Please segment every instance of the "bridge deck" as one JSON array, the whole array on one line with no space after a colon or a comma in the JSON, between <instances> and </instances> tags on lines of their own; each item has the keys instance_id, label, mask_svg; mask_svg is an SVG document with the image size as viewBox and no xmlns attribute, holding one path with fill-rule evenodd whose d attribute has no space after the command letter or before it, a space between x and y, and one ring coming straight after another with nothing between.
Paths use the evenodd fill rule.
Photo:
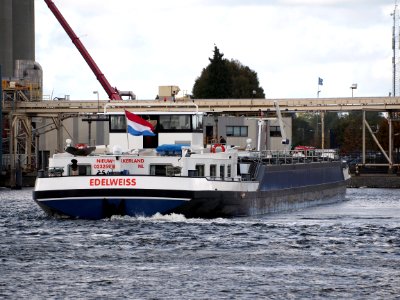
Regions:
<instances>
[{"instance_id":1,"label":"bridge deck","mask_svg":"<svg viewBox=\"0 0 400 300\"><path fill-rule=\"evenodd\" d=\"M352 111L357 110L396 111L400 111L400 97L356 97L352 98L303 98L281 99L210 99L178 100L175 102L165 102L161 100L139 100L111 101L107 100L59 101L55 100L47 101L26 102L22 101L14 103L9 101L3 101L3 113L8 113L12 112L19 115L40 116L54 116L60 113L89 113L121 111L121 106L128 106L137 111L193 111L197 109L202 112L235 113L246 112L275 111L274 101L278 101L280 107L282 111L302 112L319 111Z\"/></svg>"}]
</instances>

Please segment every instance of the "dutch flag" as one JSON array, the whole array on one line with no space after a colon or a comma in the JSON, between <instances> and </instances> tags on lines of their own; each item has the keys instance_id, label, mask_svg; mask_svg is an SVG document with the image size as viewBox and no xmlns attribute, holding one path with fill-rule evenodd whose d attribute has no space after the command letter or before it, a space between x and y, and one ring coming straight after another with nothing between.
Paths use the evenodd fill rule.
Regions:
<instances>
[{"instance_id":1,"label":"dutch flag","mask_svg":"<svg viewBox=\"0 0 400 300\"><path fill-rule=\"evenodd\" d=\"M152 124L140 117L136 115L135 114L125 110L125 113L127 125L127 130L129 134L136 136L155 136L155 133L153 132L153 128Z\"/></svg>"}]
</instances>

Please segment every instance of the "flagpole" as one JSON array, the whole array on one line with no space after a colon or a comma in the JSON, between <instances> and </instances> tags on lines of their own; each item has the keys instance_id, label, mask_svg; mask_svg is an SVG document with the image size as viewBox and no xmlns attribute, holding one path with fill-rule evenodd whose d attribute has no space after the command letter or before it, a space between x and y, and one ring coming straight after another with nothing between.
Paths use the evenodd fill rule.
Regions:
<instances>
[{"instance_id":1,"label":"flagpole","mask_svg":"<svg viewBox=\"0 0 400 300\"><path fill-rule=\"evenodd\" d=\"M127 135L126 133L127 138L128 152L130 149L129 142L129 138L128 129L127 131Z\"/></svg>"},{"instance_id":2,"label":"flagpole","mask_svg":"<svg viewBox=\"0 0 400 300\"><path fill-rule=\"evenodd\" d=\"M126 133L127 141L128 151L130 151L129 139L128 126L126 126Z\"/></svg>"},{"instance_id":3,"label":"flagpole","mask_svg":"<svg viewBox=\"0 0 400 300\"><path fill-rule=\"evenodd\" d=\"M319 98L319 97L320 91L321 93L320 87L323 83L322 82L323 79L319 77L318 76L318 81L317 94L317 98Z\"/></svg>"},{"instance_id":4,"label":"flagpole","mask_svg":"<svg viewBox=\"0 0 400 300\"><path fill-rule=\"evenodd\" d=\"M126 112L125 111L125 115L126 129L126 133L127 141L128 151L130 150L129 141L128 125L128 124L126 116Z\"/></svg>"}]
</instances>

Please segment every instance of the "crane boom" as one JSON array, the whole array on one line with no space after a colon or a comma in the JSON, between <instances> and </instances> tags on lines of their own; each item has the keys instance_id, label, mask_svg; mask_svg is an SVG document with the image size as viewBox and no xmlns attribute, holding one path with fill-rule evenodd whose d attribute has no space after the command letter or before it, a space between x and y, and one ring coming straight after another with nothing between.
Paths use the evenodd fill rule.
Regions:
<instances>
[{"instance_id":1,"label":"crane boom","mask_svg":"<svg viewBox=\"0 0 400 300\"><path fill-rule=\"evenodd\" d=\"M274 101L274 105L276 109L277 116L278 116L279 125L281 130L282 140L282 144L289 145L289 140L287 139L286 132L283 120L280 109L279 105L277 101Z\"/></svg>"},{"instance_id":2,"label":"crane boom","mask_svg":"<svg viewBox=\"0 0 400 300\"><path fill-rule=\"evenodd\" d=\"M49 0L44 0L47 5L66 32L91 69L107 94L110 100L123 100L119 92L116 88L112 87L93 59L88 52L83 44L68 23L56 6L53 1Z\"/></svg>"}]
</instances>

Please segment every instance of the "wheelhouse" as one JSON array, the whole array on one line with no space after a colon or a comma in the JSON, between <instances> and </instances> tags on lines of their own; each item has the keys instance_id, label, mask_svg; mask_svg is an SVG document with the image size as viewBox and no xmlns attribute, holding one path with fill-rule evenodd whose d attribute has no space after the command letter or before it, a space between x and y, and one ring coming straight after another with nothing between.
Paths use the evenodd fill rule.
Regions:
<instances>
[{"instance_id":1,"label":"wheelhouse","mask_svg":"<svg viewBox=\"0 0 400 300\"><path fill-rule=\"evenodd\" d=\"M126 115L122 112L118 113L108 113L109 121L110 145L120 145L122 151L134 149L153 149L164 144L182 144L192 146L199 146L203 145L203 132L202 128L203 114L196 112L173 112L158 112L136 113L131 111L153 125L155 136L132 136L127 133Z\"/></svg>"}]
</instances>

